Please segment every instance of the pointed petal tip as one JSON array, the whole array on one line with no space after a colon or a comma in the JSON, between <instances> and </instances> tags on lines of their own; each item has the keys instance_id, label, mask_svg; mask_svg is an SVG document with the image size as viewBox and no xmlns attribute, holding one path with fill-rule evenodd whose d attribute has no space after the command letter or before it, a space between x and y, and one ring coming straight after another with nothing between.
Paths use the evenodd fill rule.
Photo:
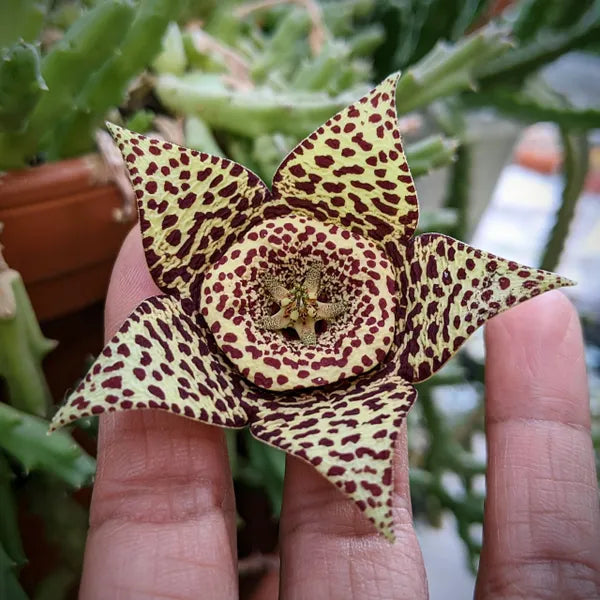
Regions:
<instances>
[{"instance_id":1,"label":"pointed petal tip","mask_svg":"<svg viewBox=\"0 0 600 600\"><path fill-rule=\"evenodd\" d=\"M116 132L122 129L121 127L109 121L105 121L105 125L110 134L114 136Z\"/></svg>"},{"instance_id":2,"label":"pointed petal tip","mask_svg":"<svg viewBox=\"0 0 600 600\"><path fill-rule=\"evenodd\" d=\"M46 435L50 435L57 431L59 429L60 425L53 419L50 424L47 433L46 431Z\"/></svg>"},{"instance_id":3,"label":"pointed petal tip","mask_svg":"<svg viewBox=\"0 0 600 600\"><path fill-rule=\"evenodd\" d=\"M576 281L560 275L551 271L540 270L539 272L546 278L541 287L543 292L552 291L550 290L571 287L578 285Z\"/></svg>"},{"instance_id":4,"label":"pointed petal tip","mask_svg":"<svg viewBox=\"0 0 600 600\"><path fill-rule=\"evenodd\" d=\"M62 405L51 419L47 433L48 436L65 426L66 422L70 419L65 420L65 415L68 404L66 403Z\"/></svg>"},{"instance_id":5,"label":"pointed petal tip","mask_svg":"<svg viewBox=\"0 0 600 600\"><path fill-rule=\"evenodd\" d=\"M578 285L577 281L566 278L561 277L561 287L572 287Z\"/></svg>"}]
</instances>

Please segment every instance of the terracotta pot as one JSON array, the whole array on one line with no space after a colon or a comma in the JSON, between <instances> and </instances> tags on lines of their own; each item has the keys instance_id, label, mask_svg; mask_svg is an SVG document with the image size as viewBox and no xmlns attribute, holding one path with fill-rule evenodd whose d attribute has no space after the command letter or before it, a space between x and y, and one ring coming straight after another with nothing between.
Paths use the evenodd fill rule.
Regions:
<instances>
[{"instance_id":1,"label":"terracotta pot","mask_svg":"<svg viewBox=\"0 0 600 600\"><path fill-rule=\"evenodd\" d=\"M71 313L104 298L113 262L123 239L132 224L118 222L115 215L122 203L121 194L116 186L107 182L101 159L94 155L6 173L0 177L0 222L5 223L2 238L5 257L9 265L20 272L25 282L39 320L46 320Z\"/></svg>"}]
</instances>

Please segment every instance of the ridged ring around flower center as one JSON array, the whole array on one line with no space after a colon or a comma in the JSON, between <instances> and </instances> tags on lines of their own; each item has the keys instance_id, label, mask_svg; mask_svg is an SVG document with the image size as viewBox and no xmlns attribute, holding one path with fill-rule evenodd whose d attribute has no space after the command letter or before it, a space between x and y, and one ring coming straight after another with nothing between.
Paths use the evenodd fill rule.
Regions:
<instances>
[{"instance_id":1,"label":"ridged ring around flower center","mask_svg":"<svg viewBox=\"0 0 600 600\"><path fill-rule=\"evenodd\" d=\"M253 228L207 272L201 296L201 311L220 348L246 378L262 388L280 391L325 385L369 371L384 359L392 343L394 333L396 285L391 265L379 248L369 241L342 228L298 216L268 220ZM290 301L278 303L273 294L273 281L296 297L294 290L307 285L309 292L315 275L315 265L319 265L320 280L314 288L319 305L326 308L321 312L331 317L317 322L316 336L306 336L303 342L291 329L275 330L264 325ZM326 302L335 307L343 306L343 310L328 310Z\"/></svg>"}]
</instances>

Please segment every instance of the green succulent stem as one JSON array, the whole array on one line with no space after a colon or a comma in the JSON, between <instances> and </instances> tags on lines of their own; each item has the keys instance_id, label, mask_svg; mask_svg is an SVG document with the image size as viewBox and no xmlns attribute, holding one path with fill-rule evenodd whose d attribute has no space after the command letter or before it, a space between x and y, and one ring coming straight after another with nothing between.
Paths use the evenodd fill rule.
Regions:
<instances>
[{"instance_id":1,"label":"green succulent stem","mask_svg":"<svg viewBox=\"0 0 600 600\"><path fill-rule=\"evenodd\" d=\"M5 141L2 150L6 147L26 162L55 141L55 125L60 122L61 118L72 109L73 101L85 86L93 72L101 68L107 58L119 45L129 28L133 15L132 5L125 0L106 0L85 13L68 29L63 37L53 45L42 61L41 72L49 91L43 95L33 111L24 132Z\"/></svg>"},{"instance_id":2,"label":"green succulent stem","mask_svg":"<svg viewBox=\"0 0 600 600\"><path fill-rule=\"evenodd\" d=\"M28 503L30 512L42 519L45 537L60 553L61 562L57 568L38 584L32 600L56 600L69 598L80 576L88 524L88 511L72 497L70 489L64 483L44 474L37 473L29 477L24 487L24 496Z\"/></svg>"},{"instance_id":3,"label":"green succulent stem","mask_svg":"<svg viewBox=\"0 0 600 600\"><path fill-rule=\"evenodd\" d=\"M458 148L456 152L456 160L451 166L444 204L445 208L452 209L456 212L457 219L456 224L450 235L461 240L465 239L467 235L469 224L469 195L471 179L471 150L467 144L463 143Z\"/></svg>"},{"instance_id":4,"label":"green succulent stem","mask_svg":"<svg viewBox=\"0 0 600 600\"><path fill-rule=\"evenodd\" d=\"M347 44L338 42L329 42L315 58L311 60L306 60L300 65L293 78L291 84L293 88L305 90L315 90L315 91L327 89L329 82L335 79L335 77L340 68L340 65L349 60L349 53L350 49Z\"/></svg>"},{"instance_id":5,"label":"green succulent stem","mask_svg":"<svg viewBox=\"0 0 600 600\"><path fill-rule=\"evenodd\" d=\"M10 46L22 40L26 42L31 42L37 39L42 28L48 10L49 0L3 0L0 3L0 48Z\"/></svg>"},{"instance_id":6,"label":"green succulent stem","mask_svg":"<svg viewBox=\"0 0 600 600\"><path fill-rule=\"evenodd\" d=\"M274 32L268 40L262 52L253 62L251 73L253 80L260 82L265 81L270 72L285 67L287 71L294 63L296 58L303 53L302 49L303 45L307 44L306 39L310 30L311 22L309 16L306 11L299 8L292 8L278 23Z\"/></svg>"},{"instance_id":7,"label":"green succulent stem","mask_svg":"<svg viewBox=\"0 0 600 600\"><path fill-rule=\"evenodd\" d=\"M42 580L36 587L32 600L67 600L77 581L78 573L64 566L59 566Z\"/></svg>"},{"instance_id":8,"label":"green succulent stem","mask_svg":"<svg viewBox=\"0 0 600 600\"><path fill-rule=\"evenodd\" d=\"M519 89L507 86L503 86L489 90L467 95L464 99L468 105L480 107L485 106L492 106L509 116L528 122L550 121L566 128L585 129L594 129L600 127L600 110L595 107L580 107L569 106L563 98L558 98L556 94L546 88L542 89L541 85L536 84Z\"/></svg>"},{"instance_id":9,"label":"green succulent stem","mask_svg":"<svg viewBox=\"0 0 600 600\"><path fill-rule=\"evenodd\" d=\"M458 146L458 140L438 135L432 135L406 146L405 151L408 162L410 166L411 174L415 177L423 176L435 169L451 164L455 159Z\"/></svg>"},{"instance_id":10,"label":"green succulent stem","mask_svg":"<svg viewBox=\"0 0 600 600\"><path fill-rule=\"evenodd\" d=\"M354 88L332 97L322 92L304 92L291 90L287 92L274 92L270 87L258 87L252 90L236 91L224 85L220 76L192 73L179 77L170 74L159 76L156 83L156 93L163 104L176 114L196 115L201 118L212 128L249 137L278 132L301 137L308 134L333 115L367 91L367 87Z\"/></svg>"},{"instance_id":11,"label":"green succulent stem","mask_svg":"<svg viewBox=\"0 0 600 600\"><path fill-rule=\"evenodd\" d=\"M442 416L431 395L432 386L437 384L434 380L419 386L419 402L425 427L428 432L429 442L421 468L411 468L410 477L411 489L425 497L429 521L434 525L440 525L443 509L450 510L457 519L457 531L468 549L471 567L481 548L473 538L469 529L471 523L483 523L483 505L484 497L471 489L472 478L485 473L485 465L474 459L470 453L464 449L452 433ZM455 496L445 486L442 478L445 471L457 473L465 488L463 495Z\"/></svg>"},{"instance_id":12,"label":"green succulent stem","mask_svg":"<svg viewBox=\"0 0 600 600\"><path fill-rule=\"evenodd\" d=\"M44 337L41 331L22 279L17 272L0 263L0 376L6 381L9 400L16 408L41 417L48 414L52 399L42 368L42 359L56 346L55 342Z\"/></svg>"},{"instance_id":13,"label":"green succulent stem","mask_svg":"<svg viewBox=\"0 0 600 600\"><path fill-rule=\"evenodd\" d=\"M211 130L205 122L199 117L192 115L185 119L184 129L185 143L186 147L198 150L202 152L218 156L223 156L223 152L215 138Z\"/></svg>"},{"instance_id":14,"label":"green succulent stem","mask_svg":"<svg viewBox=\"0 0 600 600\"><path fill-rule=\"evenodd\" d=\"M589 8L576 23L565 29L559 30L548 27L540 30L534 38L510 52L480 64L477 74L482 90L508 81L519 82L539 68L547 64L569 51L582 46L597 39L600 32L600 4L599 0L595 0Z\"/></svg>"},{"instance_id":15,"label":"green succulent stem","mask_svg":"<svg viewBox=\"0 0 600 600\"><path fill-rule=\"evenodd\" d=\"M41 473L37 473L30 477L25 486L24 493L32 513L38 516L43 520L46 538L58 548L64 563L73 575L78 575L82 565L83 554L88 526L88 514L86 508L74 499L68 486L63 482L51 476Z\"/></svg>"},{"instance_id":16,"label":"green succulent stem","mask_svg":"<svg viewBox=\"0 0 600 600\"><path fill-rule=\"evenodd\" d=\"M0 452L0 507L3 507L0 511L0 544L15 565L23 565L27 561L23 548L17 518L17 511L15 497L12 485L14 479L14 475L5 456Z\"/></svg>"},{"instance_id":17,"label":"green succulent stem","mask_svg":"<svg viewBox=\"0 0 600 600\"><path fill-rule=\"evenodd\" d=\"M11 600L28 600L27 596L24 591L19 582L15 572L15 564L1 544L0 545L0 598Z\"/></svg>"},{"instance_id":18,"label":"green succulent stem","mask_svg":"<svg viewBox=\"0 0 600 600\"><path fill-rule=\"evenodd\" d=\"M555 270L558 265L569 231L578 200L584 187L589 161L589 148L586 135L580 134L572 134L561 128L561 138L563 146L564 174L564 183L561 202L557 213L555 222L550 234L540 262L540 267L545 270Z\"/></svg>"},{"instance_id":19,"label":"green succulent stem","mask_svg":"<svg viewBox=\"0 0 600 600\"><path fill-rule=\"evenodd\" d=\"M474 89L476 81L475 76L477 69L490 60L505 53L511 46L505 31L494 25L490 25L454 44L440 42L422 59L403 74L398 84L396 97L398 113L403 114L427 105L436 99L469 89Z\"/></svg>"},{"instance_id":20,"label":"green succulent stem","mask_svg":"<svg viewBox=\"0 0 600 600\"><path fill-rule=\"evenodd\" d=\"M41 74L41 61L38 46L23 42L19 43L0 51L0 128L6 133L18 133L24 129L32 111L48 88Z\"/></svg>"},{"instance_id":21,"label":"green succulent stem","mask_svg":"<svg viewBox=\"0 0 600 600\"><path fill-rule=\"evenodd\" d=\"M183 5L182 0L145 0L129 17L130 25L119 42L110 48L106 48L100 68L88 77L74 97L74 110L70 112L57 124L54 139L48 148L49 158L53 160L83 153L90 150L93 145L93 132L101 123L106 113L110 107L119 105L125 96L128 85L135 76L146 68L152 60L161 50L161 39L171 20L176 18Z\"/></svg>"},{"instance_id":22,"label":"green succulent stem","mask_svg":"<svg viewBox=\"0 0 600 600\"><path fill-rule=\"evenodd\" d=\"M20 462L26 470L40 470L57 477L73 487L78 488L91 482L95 472L95 461L78 446L69 434L63 431L59 431L51 435L47 435L48 422L44 419L27 414L8 405L0 403L0 447Z\"/></svg>"}]
</instances>

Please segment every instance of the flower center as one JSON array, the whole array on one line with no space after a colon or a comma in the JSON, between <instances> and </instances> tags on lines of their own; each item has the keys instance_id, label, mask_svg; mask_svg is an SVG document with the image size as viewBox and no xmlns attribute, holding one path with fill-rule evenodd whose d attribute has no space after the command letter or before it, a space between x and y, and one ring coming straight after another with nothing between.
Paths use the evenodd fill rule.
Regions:
<instances>
[{"instance_id":1,"label":"flower center","mask_svg":"<svg viewBox=\"0 0 600 600\"><path fill-rule=\"evenodd\" d=\"M265 389L280 391L327 385L368 371L384 360L393 341L396 307L396 281L392 267L381 250L373 243L344 229L300 216L289 216L267 220L249 230L241 241L231 246L221 259L209 269L204 280L200 298L200 310L221 350L247 379Z\"/></svg>"},{"instance_id":2,"label":"flower center","mask_svg":"<svg viewBox=\"0 0 600 600\"><path fill-rule=\"evenodd\" d=\"M301 284L297 284L289 291L272 274L267 274L264 278L264 287L273 299L279 304L280 308L274 315L266 317L262 320L263 327L268 330L274 331L292 327L295 330L301 342L306 345L313 345L317 343L316 325L318 321L334 319L346 311L347 307L345 301L331 302L318 302L322 267L321 263L313 263L309 268Z\"/></svg>"}]
</instances>

